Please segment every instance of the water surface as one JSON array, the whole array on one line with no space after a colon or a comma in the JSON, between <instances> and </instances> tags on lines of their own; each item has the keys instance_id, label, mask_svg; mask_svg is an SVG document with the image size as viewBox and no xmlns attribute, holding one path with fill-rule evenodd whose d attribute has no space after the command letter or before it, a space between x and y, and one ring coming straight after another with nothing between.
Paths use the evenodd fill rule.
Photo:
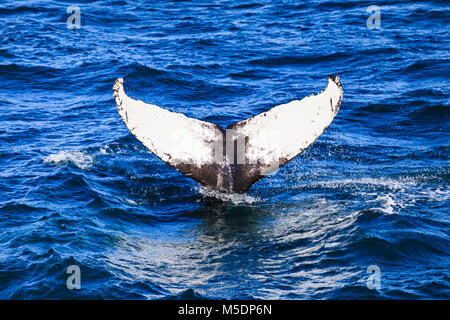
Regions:
<instances>
[{"instance_id":1,"label":"water surface","mask_svg":"<svg viewBox=\"0 0 450 320\"><path fill-rule=\"evenodd\" d=\"M443 1L290 1L162 1L154 4L143 1L77 1L81 11L81 30L69 30L66 26L68 1L0 1L0 216L0 299L57 299L88 298L119 299L202 298L273 299L450 298L449 216L450 198L449 142L450 138L449 43L450 7ZM344 88L344 102L334 122L312 146L280 170L255 184L246 195L217 202L192 181L159 160L134 138L119 118L112 96L112 86L116 78L125 77L125 88L130 96L224 126L321 90L327 85L327 76L338 72ZM68 290L66 284L68 265L80 266L82 290ZM381 29L367 29L367 8L374 3L381 7ZM381 269L380 289L367 289L367 267L374 265Z\"/></svg>"}]
</instances>

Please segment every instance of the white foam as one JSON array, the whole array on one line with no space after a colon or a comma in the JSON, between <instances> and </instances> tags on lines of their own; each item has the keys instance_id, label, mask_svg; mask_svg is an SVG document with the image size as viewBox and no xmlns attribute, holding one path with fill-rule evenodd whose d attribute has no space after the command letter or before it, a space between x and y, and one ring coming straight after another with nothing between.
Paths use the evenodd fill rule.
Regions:
<instances>
[{"instance_id":1,"label":"white foam","mask_svg":"<svg viewBox=\"0 0 450 320\"><path fill-rule=\"evenodd\" d=\"M352 186L354 187L359 185L382 186L394 190L403 190L409 187L416 186L417 183L412 179L405 178L396 180L389 178L376 178L364 177L366 178L352 179L333 180L327 181L318 181L311 184L312 186L316 186L330 188L339 188Z\"/></svg>"},{"instance_id":2,"label":"white foam","mask_svg":"<svg viewBox=\"0 0 450 320\"><path fill-rule=\"evenodd\" d=\"M70 162L77 167L83 170L89 169L93 164L93 157L85 153L78 151L61 151L55 154L51 154L44 158L44 162L58 164L66 164Z\"/></svg>"},{"instance_id":3,"label":"white foam","mask_svg":"<svg viewBox=\"0 0 450 320\"><path fill-rule=\"evenodd\" d=\"M450 192L447 187L443 189L442 186L433 186L410 177L402 177L395 179L384 177L378 178L364 177L357 179L348 179L324 181L316 181L308 185L314 188L318 187L321 188L344 189L349 190L365 197L368 205L372 205L372 209L376 209L388 214L400 213L402 209L416 205L417 200L426 201L433 201L437 202L446 201L450 198Z\"/></svg>"},{"instance_id":4,"label":"white foam","mask_svg":"<svg viewBox=\"0 0 450 320\"><path fill-rule=\"evenodd\" d=\"M110 148L107 144L106 146L100 148L100 152L101 154L106 155L110 153L111 153Z\"/></svg>"},{"instance_id":5,"label":"white foam","mask_svg":"<svg viewBox=\"0 0 450 320\"><path fill-rule=\"evenodd\" d=\"M379 201L381 205L381 207L375 209L378 209L387 214L393 214L394 212L394 206L398 205L397 204L391 196L391 194L386 194L388 195L378 196L375 200L375 201ZM399 205L402 207L403 207L401 204Z\"/></svg>"},{"instance_id":6,"label":"white foam","mask_svg":"<svg viewBox=\"0 0 450 320\"><path fill-rule=\"evenodd\" d=\"M430 201L440 202L447 201L450 199L450 189L448 188L443 189L439 188L432 190L418 190L418 195L424 197L425 197Z\"/></svg>"},{"instance_id":7,"label":"white foam","mask_svg":"<svg viewBox=\"0 0 450 320\"><path fill-rule=\"evenodd\" d=\"M229 193L223 193L218 191L212 190L206 190L205 188L201 187L199 189L199 193L205 197L212 197L220 200L226 202L230 202L234 204L251 204L256 202L259 201L259 198L250 196L250 195L245 194Z\"/></svg>"},{"instance_id":8,"label":"white foam","mask_svg":"<svg viewBox=\"0 0 450 320\"><path fill-rule=\"evenodd\" d=\"M125 201L133 205L137 206L138 205L136 201L130 199L124 198Z\"/></svg>"}]
</instances>

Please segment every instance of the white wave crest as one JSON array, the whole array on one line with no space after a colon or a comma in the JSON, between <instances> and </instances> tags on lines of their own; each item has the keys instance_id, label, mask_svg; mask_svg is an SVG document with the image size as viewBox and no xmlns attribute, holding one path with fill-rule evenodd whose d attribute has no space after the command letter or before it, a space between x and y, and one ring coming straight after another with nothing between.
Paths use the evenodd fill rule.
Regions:
<instances>
[{"instance_id":1,"label":"white wave crest","mask_svg":"<svg viewBox=\"0 0 450 320\"><path fill-rule=\"evenodd\" d=\"M381 207L374 209L378 209L387 214L391 214L395 213L395 206L405 207L397 199L397 203L392 197L391 198L392 194L386 194L388 195L378 196L375 200L375 201L380 203Z\"/></svg>"},{"instance_id":2,"label":"white wave crest","mask_svg":"<svg viewBox=\"0 0 450 320\"><path fill-rule=\"evenodd\" d=\"M93 158L91 155L78 151L61 151L55 154L51 154L44 158L44 162L49 163L60 164L64 164L71 163L80 169L85 170L91 168L93 164Z\"/></svg>"},{"instance_id":3,"label":"white wave crest","mask_svg":"<svg viewBox=\"0 0 450 320\"><path fill-rule=\"evenodd\" d=\"M441 186L429 185L411 177L401 177L396 179L385 177L376 178L366 177L361 178L321 181L315 181L308 186L314 187L338 189L342 189L366 197L367 204L375 206L370 209L377 209L387 214L391 214L400 213L403 208L415 206L417 201L429 201L438 202L447 201L450 197L449 189Z\"/></svg>"},{"instance_id":4,"label":"white wave crest","mask_svg":"<svg viewBox=\"0 0 450 320\"><path fill-rule=\"evenodd\" d=\"M392 190L403 190L417 185L417 182L410 178L402 178L398 180L395 180L391 178L379 178L363 177L361 178L351 179L333 180L312 182L311 186L323 187L328 188L337 188L348 187L369 186L376 187L378 186L385 187Z\"/></svg>"},{"instance_id":5,"label":"white wave crest","mask_svg":"<svg viewBox=\"0 0 450 320\"><path fill-rule=\"evenodd\" d=\"M229 193L224 193L213 190L206 190L205 188L201 187L199 189L199 193L205 197L212 197L225 202L230 202L234 204L251 204L256 202L260 200L256 197L253 197L249 195L245 194Z\"/></svg>"}]
</instances>

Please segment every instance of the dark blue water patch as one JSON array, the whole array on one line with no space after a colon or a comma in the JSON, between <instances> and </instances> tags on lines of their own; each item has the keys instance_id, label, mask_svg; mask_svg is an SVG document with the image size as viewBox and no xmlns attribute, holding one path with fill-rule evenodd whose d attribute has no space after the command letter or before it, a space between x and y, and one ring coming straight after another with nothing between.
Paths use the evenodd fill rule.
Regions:
<instances>
[{"instance_id":1,"label":"dark blue water patch","mask_svg":"<svg viewBox=\"0 0 450 320\"><path fill-rule=\"evenodd\" d=\"M50 8L46 6L39 5L35 5L33 6L12 6L8 7L0 8L0 15L15 15L26 14L35 13L50 12L54 12L55 10L54 8Z\"/></svg>"},{"instance_id":2,"label":"dark blue water patch","mask_svg":"<svg viewBox=\"0 0 450 320\"><path fill-rule=\"evenodd\" d=\"M424 78L428 77L432 75L438 77L444 77L444 74L442 74L442 70L445 70L446 67L448 67L448 62L437 59L422 59L424 60L414 62L397 71L413 76L419 76Z\"/></svg>"},{"instance_id":3,"label":"dark blue water patch","mask_svg":"<svg viewBox=\"0 0 450 320\"><path fill-rule=\"evenodd\" d=\"M348 57L341 53L335 53L330 55L315 57L317 56L311 57L304 57L286 56L280 57L268 58L261 60L257 59L257 60L250 61L251 64L260 65L268 67L296 66L306 65L310 65L318 62L325 61L328 63L331 61L336 60L348 58Z\"/></svg>"},{"instance_id":4,"label":"dark blue water patch","mask_svg":"<svg viewBox=\"0 0 450 320\"><path fill-rule=\"evenodd\" d=\"M207 299L207 298L197 293L192 289L188 289L176 295L165 296L164 299L165 300L203 300Z\"/></svg>"}]
</instances>

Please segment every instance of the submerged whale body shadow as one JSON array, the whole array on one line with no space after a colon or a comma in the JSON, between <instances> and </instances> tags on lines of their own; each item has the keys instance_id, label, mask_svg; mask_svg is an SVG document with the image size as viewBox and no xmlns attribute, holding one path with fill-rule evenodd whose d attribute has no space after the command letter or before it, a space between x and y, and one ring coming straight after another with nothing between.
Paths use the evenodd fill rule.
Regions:
<instances>
[{"instance_id":1,"label":"submerged whale body shadow","mask_svg":"<svg viewBox=\"0 0 450 320\"><path fill-rule=\"evenodd\" d=\"M339 110L343 99L343 89L338 76L329 76L327 88L317 95L313 95L281 105L242 121L229 125L225 130L216 124L196 119L130 98L126 94L123 87L123 78L117 79L113 87L113 93L119 114L131 133L159 158L177 170L192 178L208 190L226 193L245 193L255 182L287 163L304 150L317 139L330 124Z\"/></svg>"}]
</instances>

